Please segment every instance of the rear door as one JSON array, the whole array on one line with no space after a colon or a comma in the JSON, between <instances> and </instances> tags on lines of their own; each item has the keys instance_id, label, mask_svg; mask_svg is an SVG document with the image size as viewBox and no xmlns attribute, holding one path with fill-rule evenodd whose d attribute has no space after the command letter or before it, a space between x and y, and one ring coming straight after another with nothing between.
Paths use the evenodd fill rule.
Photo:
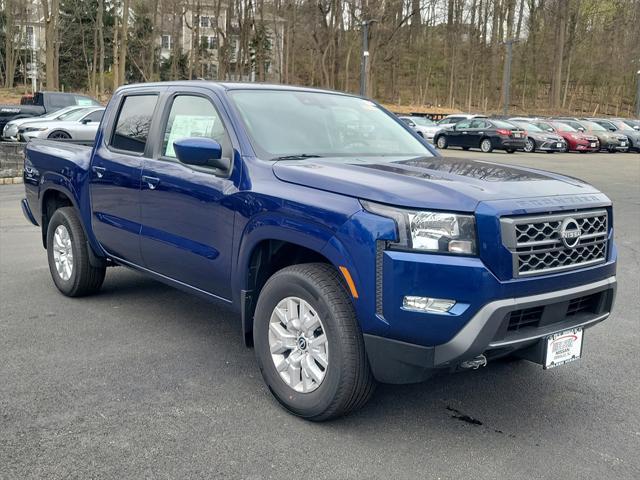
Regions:
<instances>
[{"instance_id":1,"label":"rear door","mask_svg":"<svg viewBox=\"0 0 640 480\"><path fill-rule=\"evenodd\" d=\"M90 191L92 207L92 227L97 239L101 245L110 255L137 265L142 265L139 236L141 228L140 211L140 186L143 161L150 152L148 138L160 94L162 89L137 91L122 96L118 101L117 112L106 120L110 125L97 140L90 171Z\"/></svg>"},{"instance_id":2,"label":"rear door","mask_svg":"<svg viewBox=\"0 0 640 480\"><path fill-rule=\"evenodd\" d=\"M94 140L100 123L104 113L104 110L98 110L87 114L82 118L74 128L73 137L76 140L89 141Z\"/></svg>"},{"instance_id":3,"label":"rear door","mask_svg":"<svg viewBox=\"0 0 640 480\"><path fill-rule=\"evenodd\" d=\"M141 234L141 249L146 268L169 278L226 299L231 297L230 285L234 214L231 197L237 190L240 174L240 158L235 158L229 122L216 96L206 89L191 88L187 90L172 89L165 102L158 135L154 142L156 149L152 158L145 158L142 175L141 204L142 227ZM232 166L228 172L219 172L212 168L187 165L177 159L173 144L175 140L191 137L209 137L221 144L223 157L232 159Z\"/></svg>"}]
</instances>

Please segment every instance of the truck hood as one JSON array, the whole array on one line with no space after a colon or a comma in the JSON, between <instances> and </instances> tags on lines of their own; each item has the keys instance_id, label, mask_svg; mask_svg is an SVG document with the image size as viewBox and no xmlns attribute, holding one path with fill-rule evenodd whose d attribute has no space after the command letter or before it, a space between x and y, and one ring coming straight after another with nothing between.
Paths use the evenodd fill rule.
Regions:
<instances>
[{"instance_id":1,"label":"truck hood","mask_svg":"<svg viewBox=\"0 0 640 480\"><path fill-rule=\"evenodd\" d=\"M278 161L273 166L274 175L282 181L349 196L397 206L473 212L481 201L516 199L595 193L599 193L595 188L577 179L556 174L527 168L466 159L434 157L362 158L323 158L289 161Z\"/></svg>"}]
</instances>

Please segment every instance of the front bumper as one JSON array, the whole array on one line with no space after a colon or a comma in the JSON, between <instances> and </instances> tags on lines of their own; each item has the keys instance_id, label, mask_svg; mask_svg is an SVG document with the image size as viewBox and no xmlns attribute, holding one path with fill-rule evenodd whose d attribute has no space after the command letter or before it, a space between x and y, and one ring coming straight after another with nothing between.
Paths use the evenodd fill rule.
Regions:
<instances>
[{"instance_id":1,"label":"front bumper","mask_svg":"<svg viewBox=\"0 0 640 480\"><path fill-rule=\"evenodd\" d=\"M536 360L535 352L543 351L539 347L544 338L552 333L576 327L588 328L606 319L610 314L614 301L617 283L614 275L605 279L576 287L540 294L491 301L482 307L455 336L445 343L433 346L423 346L369 334L364 335L367 353L374 376L380 381L386 383L415 383L427 379L438 369L456 369L462 362L470 360L482 354L491 359L519 351L528 352L527 358ZM513 316L519 316L523 312L539 312L539 320L535 326L529 324L522 328L512 328ZM578 304L588 306L581 309L575 308Z\"/></svg>"},{"instance_id":2,"label":"front bumper","mask_svg":"<svg viewBox=\"0 0 640 480\"><path fill-rule=\"evenodd\" d=\"M536 140L537 146L536 144L536 149L542 151L548 151L559 152L563 151L567 149L567 143L563 140Z\"/></svg>"}]
</instances>

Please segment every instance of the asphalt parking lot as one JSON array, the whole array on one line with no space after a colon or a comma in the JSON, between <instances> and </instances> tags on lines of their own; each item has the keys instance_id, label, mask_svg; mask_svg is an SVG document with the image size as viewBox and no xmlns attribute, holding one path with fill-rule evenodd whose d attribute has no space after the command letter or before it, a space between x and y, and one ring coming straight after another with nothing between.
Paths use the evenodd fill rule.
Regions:
<instances>
[{"instance_id":1,"label":"asphalt parking lot","mask_svg":"<svg viewBox=\"0 0 640 480\"><path fill-rule=\"evenodd\" d=\"M586 332L583 360L549 371L528 362L496 363L477 371L439 377L424 384L405 386L380 386L372 401L362 410L346 418L323 424L308 423L284 412L262 383L252 351L243 346L235 317L226 310L122 268L109 269L102 293L91 298L69 299L59 295L50 278L38 228L29 225L20 212L21 185L0 186L0 479L49 478L249 478L358 478L525 479L550 477L568 479L640 479L640 314L640 154L486 154L447 149L445 155L494 160L549 169L588 180L613 198L619 259L617 305L610 319Z\"/></svg>"}]
</instances>

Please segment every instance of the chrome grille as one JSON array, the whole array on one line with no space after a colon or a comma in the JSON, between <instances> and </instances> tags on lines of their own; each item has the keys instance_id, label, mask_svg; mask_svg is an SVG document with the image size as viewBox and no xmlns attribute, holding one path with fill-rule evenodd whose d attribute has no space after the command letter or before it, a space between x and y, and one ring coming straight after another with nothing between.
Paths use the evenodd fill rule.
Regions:
<instances>
[{"instance_id":1,"label":"chrome grille","mask_svg":"<svg viewBox=\"0 0 640 480\"><path fill-rule=\"evenodd\" d=\"M513 261L513 276L517 277L548 273L587 266L605 261L607 252L608 219L606 210L521 217L505 217L501 219L501 231L503 244L511 252ZM562 223L569 218L574 219L579 227L580 236L575 247L567 246L561 236Z\"/></svg>"}]
</instances>

